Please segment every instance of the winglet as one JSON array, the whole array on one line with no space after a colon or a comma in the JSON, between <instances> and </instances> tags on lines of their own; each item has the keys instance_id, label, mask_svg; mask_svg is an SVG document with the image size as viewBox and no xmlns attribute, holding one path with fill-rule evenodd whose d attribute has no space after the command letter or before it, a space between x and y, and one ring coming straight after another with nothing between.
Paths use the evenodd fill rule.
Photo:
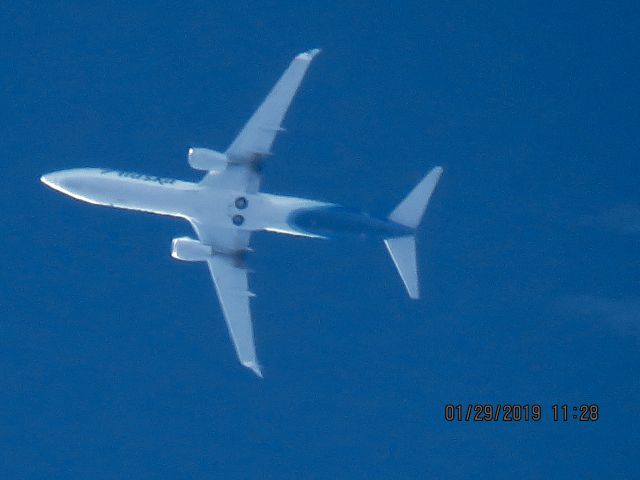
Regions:
<instances>
[{"instance_id":1,"label":"winglet","mask_svg":"<svg viewBox=\"0 0 640 480\"><path fill-rule=\"evenodd\" d=\"M261 371L260 367L257 363L253 362L247 362L243 363L243 365L248 368L252 370L258 377L263 378L263 375Z\"/></svg>"},{"instance_id":2,"label":"winglet","mask_svg":"<svg viewBox=\"0 0 640 480\"><path fill-rule=\"evenodd\" d=\"M296 56L296 59L312 60L315 56L321 52L321 49L316 48L305 52L301 53Z\"/></svg>"}]
</instances>

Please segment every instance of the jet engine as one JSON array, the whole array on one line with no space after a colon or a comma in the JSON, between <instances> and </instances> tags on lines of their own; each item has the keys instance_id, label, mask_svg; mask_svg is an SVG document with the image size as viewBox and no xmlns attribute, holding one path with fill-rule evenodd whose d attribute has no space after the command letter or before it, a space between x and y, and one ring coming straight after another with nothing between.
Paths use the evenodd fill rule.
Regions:
<instances>
[{"instance_id":1,"label":"jet engine","mask_svg":"<svg viewBox=\"0 0 640 480\"><path fill-rule=\"evenodd\" d=\"M196 170L211 171L221 171L225 169L229 160L225 154L212 150L204 148L190 148L188 151L188 161L190 166Z\"/></svg>"},{"instance_id":2,"label":"jet engine","mask_svg":"<svg viewBox=\"0 0 640 480\"><path fill-rule=\"evenodd\" d=\"M213 248L189 237L180 237L172 240L172 247L171 256L176 259L190 262L199 261L205 261L214 255Z\"/></svg>"}]
</instances>

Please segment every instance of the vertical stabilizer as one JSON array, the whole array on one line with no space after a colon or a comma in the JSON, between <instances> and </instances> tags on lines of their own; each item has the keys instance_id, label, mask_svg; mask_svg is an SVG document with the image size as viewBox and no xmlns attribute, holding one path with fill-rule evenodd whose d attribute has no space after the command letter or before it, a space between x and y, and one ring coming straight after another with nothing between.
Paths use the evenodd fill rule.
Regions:
<instances>
[{"instance_id":1,"label":"vertical stabilizer","mask_svg":"<svg viewBox=\"0 0 640 480\"><path fill-rule=\"evenodd\" d=\"M414 235L406 236L384 240L385 244L400 275L409 295L413 299L419 299L419 290L415 239Z\"/></svg>"}]
</instances>

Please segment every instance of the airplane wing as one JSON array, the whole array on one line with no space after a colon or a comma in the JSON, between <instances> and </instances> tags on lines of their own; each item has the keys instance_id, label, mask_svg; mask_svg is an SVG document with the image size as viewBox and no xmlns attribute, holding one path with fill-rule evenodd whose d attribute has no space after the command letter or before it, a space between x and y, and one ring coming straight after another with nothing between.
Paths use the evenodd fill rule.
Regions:
<instances>
[{"instance_id":1,"label":"airplane wing","mask_svg":"<svg viewBox=\"0 0 640 480\"><path fill-rule=\"evenodd\" d=\"M237 265L233 257L225 255L215 255L207 261L222 308L227 326L240 362L262 378L262 374L256 356L250 307L250 299L253 295L248 289L247 270Z\"/></svg>"},{"instance_id":2,"label":"airplane wing","mask_svg":"<svg viewBox=\"0 0 640 480\"><path fill-rule=\"evenodd\" d=\"M312 60L321 50L314 49L307 52L301 53L296 56L267 96L225 152L229 162L226 168L220 173L211 172L203 178L202 183L206 185L253 193L259 190L261 177L257 162L271 153L270 149L278 132L283 130L281 126L282 121L297 90Z\"/></svg>"},{"instance_id":3,"label":"airplane wing","mask_svg":"<svg viewBox=\"0 0 640 480\"><path fill-rule=\"evenodd\" d=\"M272 89L266 98L246 124L225 153L232 162L243 163L252 162L270 154L271 146L277 133L282 130L281 123L296 92L312 60L320 52L318 48L297 55Z\"/></svg>"},{"instance_id":4,"label":"airplane wing","mask_svg":"<svg viewBox=\"0 0 640 480\"><path fill-rule=\"evenodd\" d=\"M248 288L248 271L241 263L238 256L248 249L251 232L236 229L214 228L209 228L192 220L192 225L198 237L202 243L213 246L217 253L207 261L210 273L212 277L228 329L238 357L242 364L255 372L258 376L263 377L256 356L250 307L250 299L253 295Z\"/></svg>"}]
</instances>

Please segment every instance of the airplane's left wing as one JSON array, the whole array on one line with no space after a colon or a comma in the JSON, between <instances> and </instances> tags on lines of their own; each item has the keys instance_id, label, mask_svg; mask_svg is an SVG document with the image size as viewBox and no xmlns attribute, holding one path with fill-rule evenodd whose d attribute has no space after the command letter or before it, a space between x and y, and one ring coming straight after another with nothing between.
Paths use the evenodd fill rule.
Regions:
<instances>
[{"instance_id":1,"label":"airplane's left wing","mask_svg":"<svg viewBox=\"0 0 640 480\"><path fill-rule=\"evenodd\" d=\"M282 75L263 102L255 112L229 147L225 153L232 162L243 163L252 162L270 154L271 146L278 132L282 130L281 123L296 92L312 60L320 52L318 48L297 55Z\"/></svg>"},{"instance_id":2,"label":"airplane's left wing","mask_svg":"<svg viewBox=\"0 0 640 480\"><path fill-rule=\"evenodd\" d=\"M203 178L202 183L206 185L254 193L259 190L260 182L260 169L256 168L260 160L271 153L271 147L278 132L283 130L281 126L284 117L294 96L298 89L313 58L319 53L320 49L315 49L298 54L293 60L267 96L242 129L223 155L227 163L226 168L221 172L211 172Z\"/></svg>"},{"instance_id":3,"label":"airplane's left wing","mask_svg":"<svg viewBox=\"0 0 640 480\"><path fill-rule=\"evenodd\" d=\"M247 270L238 265L233 257L225 255L215 255L207 261L223 311L226 323L238 357L241 363L262 378L262 374L256 356L250 307L250 299L253 295L248 289Z\"/></svg>"}]
</instances>

